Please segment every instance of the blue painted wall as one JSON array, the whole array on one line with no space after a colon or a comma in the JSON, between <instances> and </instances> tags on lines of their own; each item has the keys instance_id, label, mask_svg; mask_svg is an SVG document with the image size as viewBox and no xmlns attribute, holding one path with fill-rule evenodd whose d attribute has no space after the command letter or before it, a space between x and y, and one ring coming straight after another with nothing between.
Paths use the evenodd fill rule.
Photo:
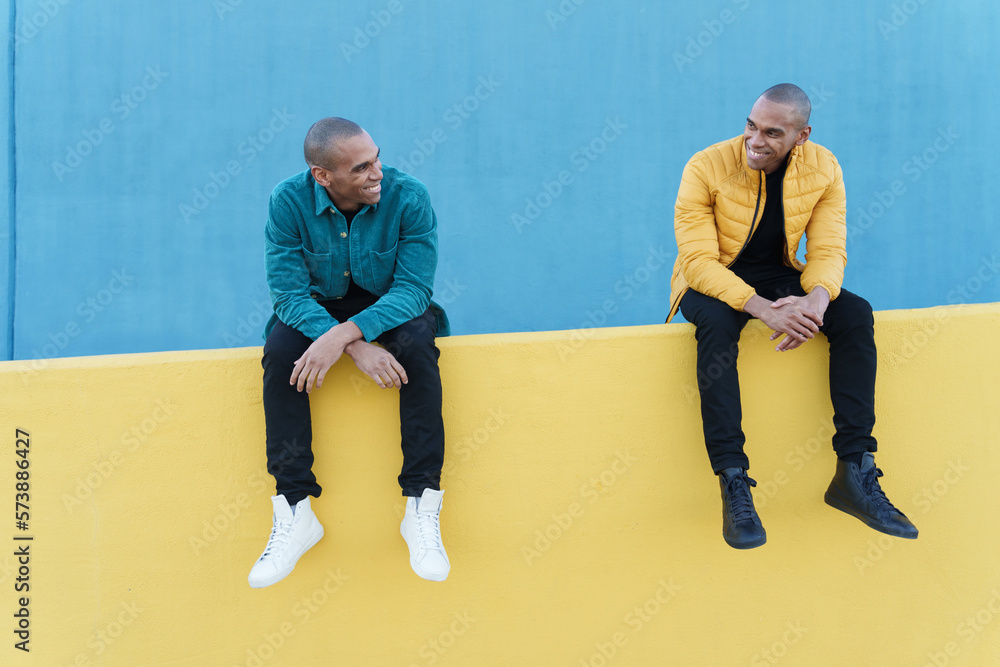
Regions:
<instances>
[{"instance_id":1,"label":"blue painted wall","mask_svg":"<svg viewBox=\"0 0 1000 667\"><path fill-rule=\"evenodd\" d=\"M0 280L4 281L0 292L0 359L11 359L13 350L11 345L13 318L12 308L13 294L13 275L16 242L14 220L15 216L12 208L15 185L12 179L14 172L11 165L15 157L12 150L13 129L11 125L13 100L11 96L13 68L13 9L11 2L3 1L0 5L0 19L7 28L0 39L0 71L0 84L7 95L0 106L0 184L0 212L4 221L0 228Z\"/></svg>"},{"instance_id":2,"label":"blue painted wall","mask_svg":"<svg viewBox=\"0 0 1000 667\"><path fill-rule=\"evenodd\" d=\"M696 3L509 0L504 3L389 1L300 2L267 7L240 0L153 2L47 0L15 2L13 84L4 80L16 112L16 187L15 196L16 265L7 272L8 235L0 254L2 333L8 356L24 358L255 345L270 309L263 272L262 233L268 196L275 183L304 168L300 142L312 121L334 114L360 121L382 147L384 162L406 169L428 184L440 222L440 259L435 292L449 310L456 334L656 323L665 318L673 256L672 207L681 170L692 152L738 133L755 96L774 82L795 81L814 97L813 139L836 152L846 172L851 232L846 285L882 309L1000 300L1000 237L996 217L998 66L998 14L989 0L796 2L717 0ZM3 159L0 176L13 183Z\"/></svg>"}]
</instances>

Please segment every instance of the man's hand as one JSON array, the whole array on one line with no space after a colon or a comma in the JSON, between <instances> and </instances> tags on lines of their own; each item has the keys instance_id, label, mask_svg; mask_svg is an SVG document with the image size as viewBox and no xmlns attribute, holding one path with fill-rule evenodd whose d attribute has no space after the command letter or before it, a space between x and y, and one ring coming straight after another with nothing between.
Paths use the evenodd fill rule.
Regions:
<instances>
[{"instance_id":1,"label":"man's hand","mask_svg":"<svg viewBox=\"0 0 1000 667\"><path fill-rule=\"evenodd\" d=\"M362 340L357 340L348 345L345 350L359 369L374 380L381 389L391 387L399 388L404 384L408 383L408 378L402 366L391 353L380 347Z\"/></svg>"},{"instance_id":2,"label":"man's hand","mask_svg":"<svg viewBox=\"0 0 1000 667\"><path fill-rule=\"evenodd\" d=\"M321 387L326 374L330 368L342 355L346 346L352 342L363 338L361 331L353 322L347 321L333 327L310 345L302 356L295 361L289 384L297 385L297 391L311 393L313 387Z\"/></svg>"},{"instance_id":3,"label":"man's hand","mask_svg":"<svg viewBox=\"0 0 1000 667\"><path fill-rule=\"evenodd\" d=\"M816 332L818 327L823 325L823 317L830 301L829 293L822 287L817 287L806 297L790 296L780 299L771 304L771 309L791 309L793 316L801 320L802 318L817 325ZM779 342L776 351L788 351L801 345L804 341L798 341L787 336ZM769 339L774 341L781 333L775 332Z\"/></svg>"},{"instance_id":4,"label":"man's hand","mask_svg":"<svg viewBox=\"0 0 1000 667\"><path fill-rule=\"evenodd\" d=\"M775 332L769 338L773 341L784 334L784 338L778 343L775 349L780 352L793 350L812 338L822 325L824 315L829 303L829 295L825 288L817 287L806 297L793 296L785 297L773 302L755 295L747 304L744 310L762 321Z\"/></svg>"}]
</instances>

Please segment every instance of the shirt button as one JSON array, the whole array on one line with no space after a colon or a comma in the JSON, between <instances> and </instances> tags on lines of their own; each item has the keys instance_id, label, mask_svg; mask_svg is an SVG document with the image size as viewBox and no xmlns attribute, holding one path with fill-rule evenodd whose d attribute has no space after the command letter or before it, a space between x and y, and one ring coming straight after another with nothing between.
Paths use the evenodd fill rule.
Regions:
<instances>
[{"instance_id":1,"label":"shirt button","mask_svg":"<svg viewBox=\"0 0 1000 667\"><path fill-rule=\"evenodd\" d=\"M341 232L341 238L345 238L347 237L347 233L345 232Z\"/></svg>"},{"instance_id":2,"label":"shirt button","mask_svg":"<svg viewBox=\"0 0 1000 667\"><path fill-rule=\"evenodd\" d=\"M344 274L345 278L346 277L350 276L350 271L345 271Z\"/></svg>"}]
</instances>

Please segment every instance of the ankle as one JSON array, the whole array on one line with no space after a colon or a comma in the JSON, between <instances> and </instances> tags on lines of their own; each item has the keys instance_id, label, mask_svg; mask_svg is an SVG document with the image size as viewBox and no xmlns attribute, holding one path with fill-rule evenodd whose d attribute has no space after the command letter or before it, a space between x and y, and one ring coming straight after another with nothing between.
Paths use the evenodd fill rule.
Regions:
<instances>
[{"instance_id":1,"label":"ankle","mask_svg":"<svg viewBox=\"0 0 1000 667\"><path fill-rule=\"evenodd\" d=\"M849 463L854 464L860 467L862 463L863 456L865 452L856 452L843 455L839 455L840 460L844 461L845 463Z\"/></svg>"}]
</instances>

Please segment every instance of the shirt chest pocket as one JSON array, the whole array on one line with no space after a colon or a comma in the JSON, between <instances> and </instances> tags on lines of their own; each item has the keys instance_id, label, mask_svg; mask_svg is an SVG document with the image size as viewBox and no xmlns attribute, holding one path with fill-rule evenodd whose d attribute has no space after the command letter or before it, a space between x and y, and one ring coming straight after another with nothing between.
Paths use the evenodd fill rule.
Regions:
<instances>
[{"instance_id":1,"label":"shirt chest pocket","mask_svg":"<svg viewBox=\"0 0 1000 667\"><path fill-rule=\"evenodd\" d=\"M309 273L310 285L322 294L329 294L332 286L333 265L332 258L332 253L313 253L303 248L305 263Z\"/></svg>"},{"instance_id":2,"label":"shirt chest pocket","mask_svg":"<svg viewBox=\"0 0 1000 667\"><path fill-rule=\"evenodd\" d=\"M398 243L388 250L383 252L370 251L368 255L368 276L371 280L376 290L383 293L389 289L394 275Z\"/></svg>"}]
</instances>

